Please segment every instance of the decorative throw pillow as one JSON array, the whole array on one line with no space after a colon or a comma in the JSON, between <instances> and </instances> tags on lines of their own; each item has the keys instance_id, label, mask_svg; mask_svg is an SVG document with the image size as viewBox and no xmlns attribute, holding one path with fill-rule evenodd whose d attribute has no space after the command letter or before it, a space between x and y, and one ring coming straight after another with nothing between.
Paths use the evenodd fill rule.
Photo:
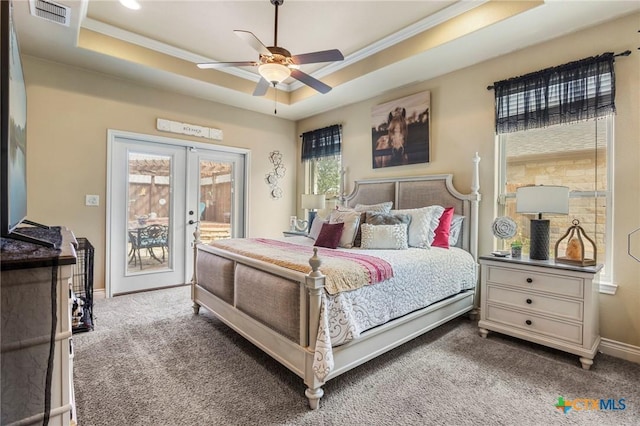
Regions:
<instances>
[{"instance_id":1,"label":"decorative throw pillow","mask_svg":"<svg viewBox=\"0 0 640 426\"><path fill-rule=\"evenodd\" d=\"M444 210L444 207L435 205L426 207L414 209L396 210L391 210L391 214L407 214L412 218L408 228L408 245L411 247L430 248L435 236L435 230L439 223L439 219Z\"/></svg>"},{"instance_id":2,"label":"decorative throw pillow","mask_svg":"<svg viewBox=\"0 0 640 426\"><path fill-rule=\"evenodd\" d=\"M316 216L311 226L309 233L309 237L315 240L317 239L320 232L324 223L328 222L322 218L318 216Z\"/></svg>"},{"instance_id":3,"label":"decorative throw pillow","mask_svg":"<svg viewBox=\"0 0 640 426\"><path fill-rule=\"evenodd\" d=\"M453 218L454 210L452 207L447 207L444 211L440 217L438 226L435 230L435 236L433 241L432 246L445 248L449 249L449 244L451 223Z\"/></svg>"},{"instance_id":4,"label":"decorative throw pillow","mask_svg":"<svg viewBox=\"0 0 640 426\"><path fill-rule=\"evenodd\" d=\"M354 210L361 212L374 212L389 213L394 203L390 201L376 204L369 205L363 204L356 204Z\"/></svg>"},{"instance_id":5,"label":"decorative throw pillow","mask_svg":"<svg viewBox=\"0 0 640 426\"><path fill-rule=\"evenodd\" d=\"M344 223L344 227L339 245L340 247L349 248L353 247L355 237L359 226L361 213L350 210L337 210L332 211L330 215L329 222L331 224L340 223Z\"/></svg>"},{"instance_id":6,"label":"decorative throw pillow","mask_svg":"<svg viewBox=\"0 0 640 426\"><path fill-rule=\"evenodd\" d=\"M359 224L362 225L365 221L366 216L366 212L374 212L389 213L389 212L393 205L392 201L375 204L358 204L353 208L342 207L339 209L345 211L347 210L360 212L361 214L360 220ZM353 247L360 247L361 243L361 229L359 225L354 239Z\"/></svg>"},{"instance_id":7,"label":"decorative throw pillow","mask_svg":"<svg viewBox=\"0 0 640 426\"><path fill-rule=\"evenodd\" d=\"M408 227L412 218L407 214L397 214L395 215L382 213L368 212L366 214L365 222L372 225L391 225L405 223Z\"/></svg>"},{"instance_id":8,"label":"decorative throw pillow","mask_svg":"<svg viewBox=\"0 0 640 426\"><path fill-rule=\"evenodd\" d=\"M358 212L360 213L360 217L358 229L357 229L355 238L354 239L353 247L360 247L361 243L361 225L365 223L366 219L366 212Z\"/></svg>"},{"instance_id":9,"label":"decorative throw pillow","mask_svg":"<svg viewBox=\"0 0 640 426\"><path fill-rule=\"evenodd\" d=\"M459 237L461 233L462 226L465 216L454 214L452 220L450 229L449 244L450 247L457 246Z\"/></svg>"},{"instance_id":10,"label":"decorative throw pillow","mask_svg":"<svg viewBox=\"0 0 640 426\"><path fill-rule=\"evenodd\" d=\"M314 244L314 246L329 248L334 249L338 247L343 231L344 224L342 223L328 224L330 223L323 223L319 234Z\"/></svg>"},{"instance_id":11,"label":"decorative throw pillow","mask_svg":"<svg viewBox=\"0 0 640 426\"><path fill-rule=\"evenodd\" d=\"M408 249L407 238L407 224L404 223L392 225L373 225L364 223L361 227L362 229L362 235L361 248L366 249Z\"/></svg>"}]
</instances>

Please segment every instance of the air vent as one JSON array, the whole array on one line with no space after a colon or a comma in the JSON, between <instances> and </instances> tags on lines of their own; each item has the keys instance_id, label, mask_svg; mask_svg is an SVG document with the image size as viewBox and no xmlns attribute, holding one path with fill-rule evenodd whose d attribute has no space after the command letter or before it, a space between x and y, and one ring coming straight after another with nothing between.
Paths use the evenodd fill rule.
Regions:
<instances>
[{"instance_id":1,"label":"air vent","mask_svg":"<svg viewBox=\"0 0 640 426\"><path fill-rule=\"evenodd\" d=\"M30 6L30 10L32 15L49 21L57 23L62 25L69 26L71 11L70 7L66 6L46 0L29 0Z\"/></svg>"}]
</instances>

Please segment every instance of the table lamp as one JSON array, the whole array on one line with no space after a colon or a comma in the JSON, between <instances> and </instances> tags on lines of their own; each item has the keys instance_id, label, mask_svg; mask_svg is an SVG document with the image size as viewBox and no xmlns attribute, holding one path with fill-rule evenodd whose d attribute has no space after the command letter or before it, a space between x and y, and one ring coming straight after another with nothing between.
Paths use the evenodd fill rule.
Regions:
<instances>
[{"instance_id":1,"label":"table lamp","mask_svg":"<svg viewBox=\"0 0 640 426\"><path fill-rule=\"evenodd\" d=\"M529 258L537 260L547 260L549 256L549 225L550 221L542 218L542 213L568 214L569 204L569 188L565 186L541 185L536 186L526 186L517 188L516 193L516 212L524 214L538 214L537 219L532 219L530 223L530 251Z\"/></svg>"},{"instance_id":2,"label":"table lamp","mask_svg":"<svg viewBox=\"0 0 640 426\"><path fill-rule=\"evenodd\" d=\"M317 213L318 209L325 209L325 194L302 194L301 203L302 208L308 210L308 230L310 231L313 221Z\"/></svg>"}]
</instances>

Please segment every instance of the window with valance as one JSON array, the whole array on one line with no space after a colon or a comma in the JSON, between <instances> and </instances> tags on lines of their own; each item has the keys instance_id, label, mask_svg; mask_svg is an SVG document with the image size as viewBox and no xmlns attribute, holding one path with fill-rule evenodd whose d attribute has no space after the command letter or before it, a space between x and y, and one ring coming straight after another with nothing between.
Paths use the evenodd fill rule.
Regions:
<instances>
[{"instance_id":1,"label":"window with valance","mask_svg":"<svg viewBox=\"0 0 640 426\"><path fill-rule=\"evenodd\" d=\"M305 163L306 177L306 192L313 194L324 194L329 198L338 197L341 193L342 189L341 178L341 158L342 126L337 124L303 133L302 136L302 149L301 159Z\"/></svg>"},{"instance_id":2,"label":"window with valance","mask_svg":"<svg viewBox=\"0 0 640 426\"><path fill-rule=\"evenodd\" d=\"M325 157L338 156L341 154L341 133L342 125L333 125L327 127L303 133L302 136L302 161L306 161Z\"/></svg>"},{"instance_id":3,"label":"window with valance","mask_svg":"<svg viewBox=\"0 0 640 426\"><path fill-rule=\"evenodd\" d=\"M546 127L558 124L563 124L606 116L615 112L615 93L614 58L613 52L542 70L522 76L494 83L495 99L496 134Z\"/></svg>"},{"instance_id":4,"label":"window with valance","mask_svg":"<svg viewBox=\"0 0 640 426\"><path fill-rule=\"evenodd\" d=\"M497 169L499 188L497 214L513 217L518 223L519 234L516 238L528 240L529 218L515 213L515 188L526 185L567 185L570 189L569 216L563 215L551 216L551 248L576 217L598 244L598 262L606 264L601 278L607 281L612 279L610 265L612 260L611 237L612 226L611 213L612 204L610 178L615 100L614 54L606 53L601 55L587 58L494 83L495 99L495 126L499 163Z\"/></svg>"}]
</instances>

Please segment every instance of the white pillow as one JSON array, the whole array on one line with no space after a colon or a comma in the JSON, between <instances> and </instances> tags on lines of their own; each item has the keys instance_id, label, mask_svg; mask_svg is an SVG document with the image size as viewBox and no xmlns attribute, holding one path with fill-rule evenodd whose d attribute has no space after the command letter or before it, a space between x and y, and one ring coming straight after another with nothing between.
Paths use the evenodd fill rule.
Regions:
<instances>
[{"instance_id":1,"label":"white pillow","mask_svg":"<svg viewBox=\"0 0 640 426\"><path fill-rule=\"evenodd\" d=\"M344 227L340 241L339 246L345 248L352 248L353 246L355 237L359 227L361 212L351 211L333 210L330 215L329 220L329 224L344 223Z\"/></svg>"},{"instance_id":2,"label":"white pillow","mask_svg":"<svg viewBox=\"0 0 640 426\"><path fill-rule=\"evenodd\" d=\"M391 210L390 214L407 214L411 216L411 221L408 230L408 245L411 247L430 248L435 236L435 230L438 226L440 217L444 211L444 207L435 205L426 207L414 209L395 210Z\"/></svg>"},{"instance_id":3,"label":"white pillow","mask_svg":"<svg viewBox=\"0 0 640 426\"><path fill-rule=\"evenodd\" d=\"M465 216L454 214L452 220L450 227L449 246L455 246L457 245L462 226Z\"/></svg>"},{"instance_id":4,"label":"white pillow","mask_svg":"<svg viewBox=\"0 0 640 426\"><path fill-rule=\"evenodd\" d=\"M375 204L370 205L360 204L356 204L354 210L360 212L372 212L385 213L389 213L394 203L390 201L391 202L386 202Z\"/></svg>"},{"instance_id":5,"label":"white pillow","mask_svg":"<svg viewBox=\"0 0 640 426\"><path fill-rule=\"evenodd\" d=\"M385 225L373 225L364 223L361 227L362 235L361 248L366 249L408 249L407 236L407 224Z\"/></svg>"},{"instance_id":6,"label":"white pillow","mask_svg":"<svg viewBox=\"0 0 640 426\"><path fill-rule=\"evenodd\" d=\"M313 221L309 232L309 237L315 240L317 239L320 232L322 228L322 225L327 222L327 221L322 218L318 216L316 216Z\"/></svg>"}]
</instances>

